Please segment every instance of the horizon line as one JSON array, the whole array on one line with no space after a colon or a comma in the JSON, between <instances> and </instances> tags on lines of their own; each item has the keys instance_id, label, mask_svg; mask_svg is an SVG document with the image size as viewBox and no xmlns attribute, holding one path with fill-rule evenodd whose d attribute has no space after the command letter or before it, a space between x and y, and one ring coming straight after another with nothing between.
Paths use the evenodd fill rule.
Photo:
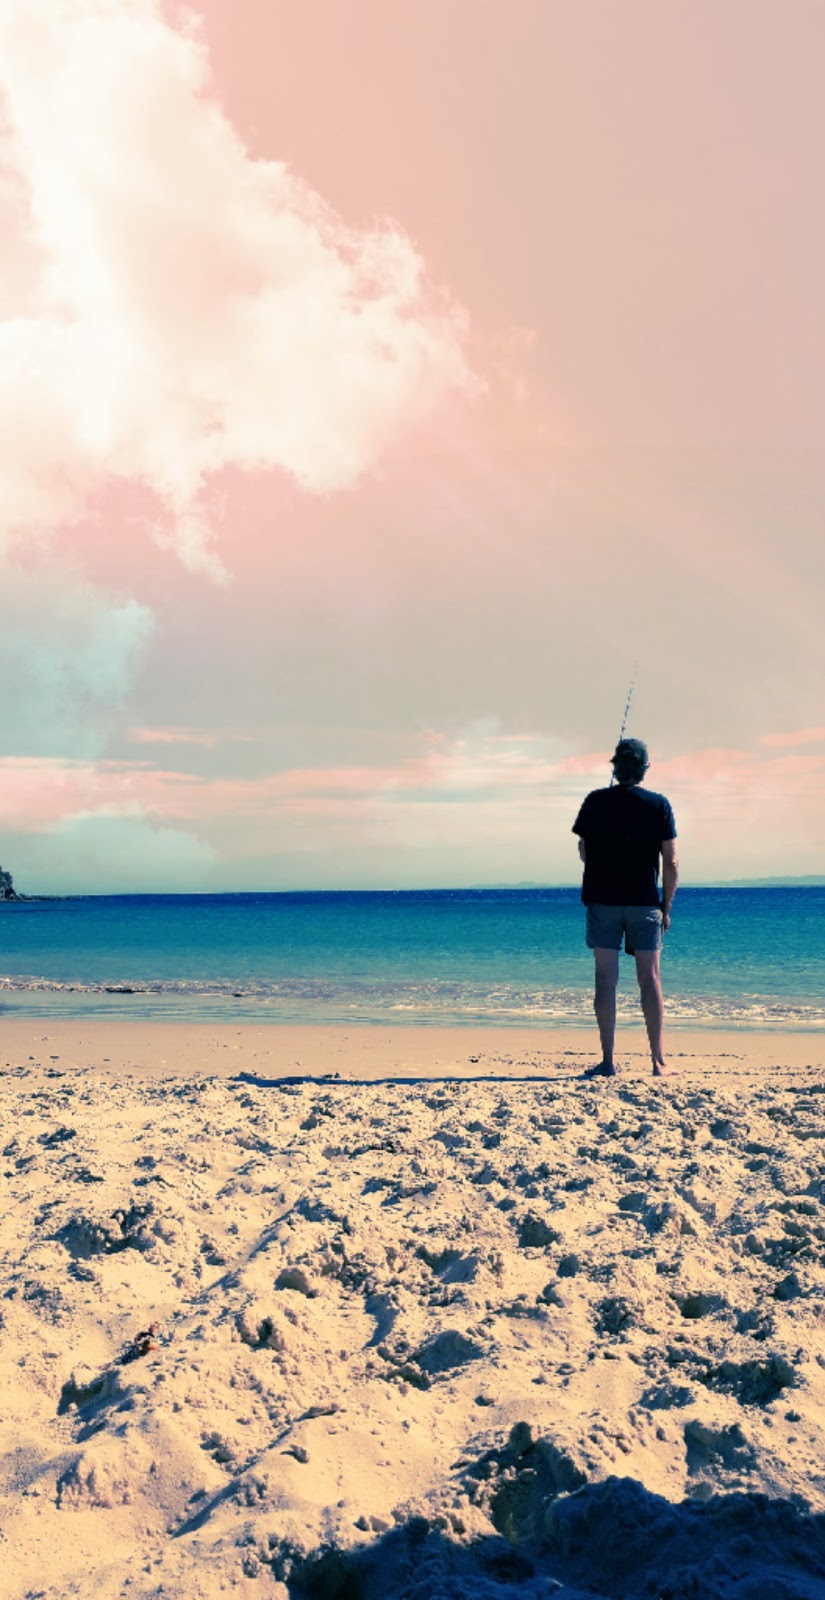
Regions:
<instances>
[{"instance_id":1,"label":"horizon line","mask_svg":"<svg viewBox=\"0 0 825 1600\"><path fill-rule=\"evenodd\" d=\"M43 901L88 898L156 896L161 897L200 896L217 898L223 896L267 894L428 894L581 890L581 881L547 882L521 880L513 883L501 882L462 884L427 884L416 886L325 886L237 888L210 889L186 888L164 890L147 888L49 891L37 892L18 891L15 900L0 900L0 904L7 905L29 901ZM702 880L680 884L680 892L712 888L797 887L825 887L825 874L808 874Z\"/></svg>"}]
</instances>

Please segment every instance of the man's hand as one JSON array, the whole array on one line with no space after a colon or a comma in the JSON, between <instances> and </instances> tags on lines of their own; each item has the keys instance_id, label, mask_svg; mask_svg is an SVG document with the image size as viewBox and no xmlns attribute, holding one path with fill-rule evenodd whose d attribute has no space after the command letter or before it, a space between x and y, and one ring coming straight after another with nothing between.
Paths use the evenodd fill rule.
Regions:
<instances>
[{"instance_id":1,"label":"man's hand","mask_svg":"<svg viewBox=\"0 0 825 1600\"><path fill-rule=\"evenodd\" d=\"M663 934L669 930L671 923L670 909L679 880L678 865L675 840L666 840L661 843L663 890L662 919L662 926Z\"/></svg>"}]
</instances>

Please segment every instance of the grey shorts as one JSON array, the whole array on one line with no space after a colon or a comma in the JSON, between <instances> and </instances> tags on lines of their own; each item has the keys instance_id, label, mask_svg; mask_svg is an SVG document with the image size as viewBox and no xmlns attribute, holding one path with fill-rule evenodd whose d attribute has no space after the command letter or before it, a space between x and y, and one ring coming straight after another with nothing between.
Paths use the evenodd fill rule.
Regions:
<instances>
[{"instance_id":1,"label":"grey shorts","mask_svg":"<svg viewBox=\"0 0 825 1600\"><path fill-rule=\"evenodd\" d=\"M632 955L639 951L645 952L659 950L662 945L662 912L658 906L616 906L593 903L586 906L586 941L589 948L601 948L620 951L624 935L625 952Z\"/></svg>"}]
</instances>

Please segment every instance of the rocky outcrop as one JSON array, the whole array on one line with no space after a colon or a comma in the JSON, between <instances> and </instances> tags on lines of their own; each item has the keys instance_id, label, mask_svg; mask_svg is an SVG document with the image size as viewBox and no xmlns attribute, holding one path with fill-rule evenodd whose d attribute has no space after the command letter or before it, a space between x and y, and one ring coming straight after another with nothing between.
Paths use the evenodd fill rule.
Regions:
<instances>
[{"instance_id":1,"label":"rocky outcrop","mask_svg":"<svg viewBox=\"0 0 825 1600\"><path fill-rule=\"evenodd\" d=\"M20 898L14 888L11 872L0 867L0 900L15 900Z\"/></svg>"}]
</instances>

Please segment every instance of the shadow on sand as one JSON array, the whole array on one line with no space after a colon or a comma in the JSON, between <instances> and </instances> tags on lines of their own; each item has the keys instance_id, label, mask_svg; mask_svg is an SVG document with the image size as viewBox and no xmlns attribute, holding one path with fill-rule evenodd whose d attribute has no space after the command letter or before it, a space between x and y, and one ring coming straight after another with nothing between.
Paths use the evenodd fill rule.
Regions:
<instances>
[{"instance_id":1,"label":"shadow on sand","mask_svg":"<svg viewBox=\"0 0 825 1600\"><path fill-rule=\"evenodd\" d=\"M348 1089L361 1087L400 1086L412 1086L463 1085L485 1083L501 1086L522 1083L541 1085L564 1083L573 1084L584 1076L580 1069L560 1072L551 1076L537 1071L529 1074L498 1073L474 1074L440 1073L422 1076L409 1076L395 1075L364 1079L336 1074L302 1074L268 1077L248 1072L237 1073L228 1081L264 1089L289 1089L302 1086L333 1089L337 1088Z\"/></svg>"},{"instance_id":2,"label":"shadow on sand","mask_svg":"<svg viewBox=\"0 0 825 1600\"><path fill-rule=\"evenodd\" d=\"M346 1552L322 1548L291 1559L288 1549L273 1550L273 1572L285 1582L291 1600L506 1600L532 1600L556 1594L560 1600L822 1600L825 1595L825 1519L791 1503L752 1493L732 1493L674 1504L647 1490L633 1478L612 1478L568 1492L554 1490L540 1470L532 1480L524 1467L492 1496L491 1513L498 1535L459 1542L436 1523L415 1516L373 1541Z\"/></svg>"}]
</instances>

